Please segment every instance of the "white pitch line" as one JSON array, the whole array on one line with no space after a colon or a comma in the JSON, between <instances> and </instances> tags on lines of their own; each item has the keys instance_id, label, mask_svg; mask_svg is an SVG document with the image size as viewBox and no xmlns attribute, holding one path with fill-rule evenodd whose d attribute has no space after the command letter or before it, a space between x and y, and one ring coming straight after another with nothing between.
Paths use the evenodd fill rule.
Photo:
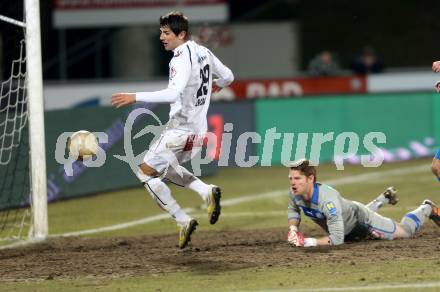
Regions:
<instances>
[{"instance_id":1,"label":"white pitch line","mask_svg":"<svg viewBox=\"0 0 440 292\"><path fill-rule=\"evenodd\" d=\"M161 220L164 219L170 218L169 214L164 213L159 215L151 216L141 219L124 223L103 227L96 229L92 229L73 232L70 232L56 235L51 235L48 237L56 237L63 236L61 237L76 236L89 234L93 234L95 233L115 230L127 228L134 226L148 223ZM195 211L197 209L190 208L184 209L186 213L190 213Z\"/></svg>"},{"instance_id":2,"label":"white pitch line","mask_svg":"<svg viewBox=\"0 0 440 292\"><path fill-rule=\"evenodd\" d=\"M285 211L277 211L249 212L234 212L222 213L221 216L222 218L227 217L246 217L265 216L278 216L287 215L287 210ZM206 216L206 212L204 213L193 213L192 215L197 218Z\"/></svg>"},{"instance_id":3,"label":"white pitch line","mask_svg":"<svg viewBox=\"0 0 440 292\"><path fill-rule=\"evenodd\" d=\"M433 288L440 287L440 282L427 282L423 283L398 284L392 285L393 284L385 285L363 286L342 287L336 288L337 287L329 288L321 288L299 289L289 289L277 290L279 289L273 290L265 290L263 291L278 292L284 291L297 292L320 292L343 291L351 291L374 290L398 289L413 288Z\"/></svg>"},{"instance_id":4,"label":"white pitch line","mask_svg":"<svg viewBox=\"0 0 440 292\"><path fill-rule=\"evenodd\" d=\"M425 165L421 165L416 167L408 167L392 170L379 171L372 173L355 175L343 178L334 179L325 181L327 184L335 186L340 185L356 183L366 181L385 176L392 176L425 171L429 168ZM132 227L137 225L144 224L165 219L171 217L167 214L159 214L161 215L150 216L142 219L94 229L83 230L59 234L50 235L49 237L61 237L76 236L99 233L108 231L112 231ZM261 193L254 195L248 195L232 199L222 200L222 206L230 206L256 200L278 197L278 196L287 195L287 187L285 189ZM195 212L197 208L188 208L183 211L190 213Z\"/></svg>"}]
</instances>

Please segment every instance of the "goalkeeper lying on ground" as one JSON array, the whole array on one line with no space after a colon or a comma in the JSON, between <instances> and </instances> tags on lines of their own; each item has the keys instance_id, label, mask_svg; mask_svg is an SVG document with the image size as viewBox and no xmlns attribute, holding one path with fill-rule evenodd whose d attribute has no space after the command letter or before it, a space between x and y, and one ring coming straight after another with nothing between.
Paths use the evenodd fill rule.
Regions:
<instances>
[{"instance_id":1,"label":"goalkeeper lying on ground","mask_svg":"<svg viewBox=\"0 0 440 292\"><path fill-rule=\"evenodd\" d=\"M345 199L340 195L338 191L327 185L316 182L316 168L310 165L308 160L299 160L291 163L289 171L289 178L291 189L288 210L288 221L289 225L288 242L295 246L306 247L321 245L341 245L347 239L371 238L386 239L390 240L398 238L409 238L419 231L427 216L440 226L440 209L427 199L416 209L406 214L399 223L389 218L380 215L376 212L384 203L397 204L396 191L392 186L367 205ZM329 234L321 238L305 238L298 229L301 219L301 211L324 229Z\"/></svg>"}]
</instances>

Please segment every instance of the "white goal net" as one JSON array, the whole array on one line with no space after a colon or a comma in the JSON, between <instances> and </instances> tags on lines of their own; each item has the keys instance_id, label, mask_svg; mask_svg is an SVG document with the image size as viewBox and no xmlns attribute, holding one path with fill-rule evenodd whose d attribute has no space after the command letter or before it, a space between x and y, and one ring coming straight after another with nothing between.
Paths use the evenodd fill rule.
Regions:
<instances>
[{"instance_id":1,"label":"white goal net","mask_svg":"<svg viewBox=\"0 0 440 292\"><path fill-rule=\"evenodd\" d=\"M23 3L19 4L15 1L2 1L0 5L0 62L1 66L0 75L1 86L0 91L0 248L19 241L35 237L35 220L34 209L35 201L33 196L36 192L32 182L35 178L31 165L33 161L31 154L30 141L34 138L30 134L30 124L29 83L29 76L27 66L29 50L26 46L29 40L26 34L30 32L22 19L17 19L17 15L24 15ZM46 233L39 237L44 237L48 234L46 226ZM46 154L40 153L44 160ZM4 15L5 12L16 15ZM38 2L33 0L27 0L26 4L31 1ZM41 136L44 140L44 130ZM45 164L41 171L45 171Z\"/></svg>"}]
</instances>

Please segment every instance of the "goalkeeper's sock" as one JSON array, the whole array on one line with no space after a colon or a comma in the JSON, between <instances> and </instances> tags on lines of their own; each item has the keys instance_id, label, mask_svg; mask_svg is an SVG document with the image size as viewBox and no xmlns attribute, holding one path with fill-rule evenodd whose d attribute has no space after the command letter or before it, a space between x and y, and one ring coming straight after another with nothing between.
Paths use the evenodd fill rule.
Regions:
<instances>
[{"instance_id":1,"label":"goalkeeper's sock","mask_svg":"<svg viewBox=\"0 0 440 292\"><path fill-rule=\"evenodd\" d=\"M409 237L415 234L422 226L424 222L426 217L428 217L431 213L432 209L431 205L427 204L422 204L416 209L415 210L408 213L402 218L401 223L405 230L408 234Z\"/></svg>"}]
</instances>

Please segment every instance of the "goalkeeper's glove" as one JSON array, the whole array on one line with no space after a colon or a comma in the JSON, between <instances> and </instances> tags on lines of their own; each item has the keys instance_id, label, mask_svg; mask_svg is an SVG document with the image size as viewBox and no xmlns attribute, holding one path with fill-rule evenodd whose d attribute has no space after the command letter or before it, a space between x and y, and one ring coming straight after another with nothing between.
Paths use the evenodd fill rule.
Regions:
<instances>
[{"instance_id":1,"label":"goalkeeper's glove","mask_svg":"<svg viewBox=\"0 0 440 292\"><path fill-rule=\"evenodd\" d=\"M289 243L298 247L312 247L317 246L317 240L314 238L304 238L303 234L299 231L298 230L297 226L291 225L289 228L289 233L288 231L287 239Z\"/></svg>"},{"instance_id":2,"label":"goalkeeper's glove","mask_svg":"<svg viewBox=\"0 0 440 292\"><path fill-rule=\"evenodd\" d=\"M300 247L300 246L304 246L304 237L300 231L299 232L297 226L293 225L292 224L289 228L289 231L287 237L287 241L291 244Z\"/></svg>"}]
</instances>

